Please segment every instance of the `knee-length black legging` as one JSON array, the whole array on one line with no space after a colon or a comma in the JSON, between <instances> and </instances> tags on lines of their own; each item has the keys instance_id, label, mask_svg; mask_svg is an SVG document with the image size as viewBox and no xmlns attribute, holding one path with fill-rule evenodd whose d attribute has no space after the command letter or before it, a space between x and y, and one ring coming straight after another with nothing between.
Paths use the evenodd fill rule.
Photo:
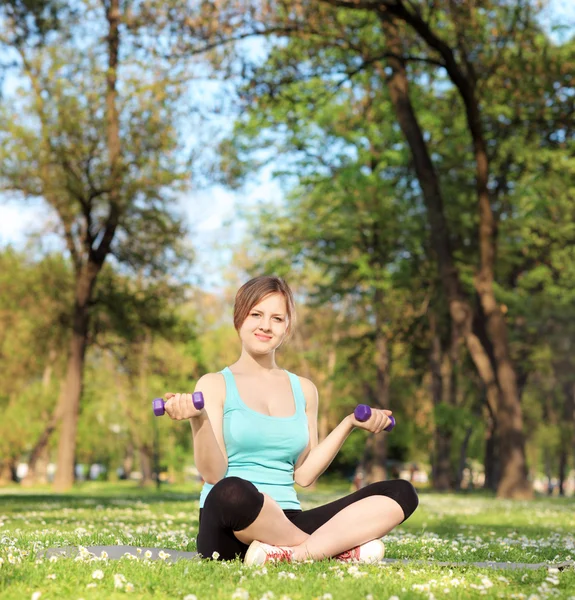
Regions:
<instances>
[{"instance_id":1,"label":"knee-length black legging","mask_svg":"<svg viewBox=\"0 0 575 600\"><path fill-rule=\"evenodd\" d=\"M206 558L216 557L221 560L243 559L249 546L237 540L233 532L243 530L253 523L262 509L264 497L252 483L237 477L229 477L221 480L214 486L206 498L204 506L200 511L200 520L197 547L199 554ZM283 510L289 520L306 533L311 534L344 508L364 498L375 495L383 495L395 500L402 508L405 520L414 512L418 505L418 496L410 482L403 480L391 480L374 483L351 494L322 506L307 510Z\"/></svg>"}]
</instances>

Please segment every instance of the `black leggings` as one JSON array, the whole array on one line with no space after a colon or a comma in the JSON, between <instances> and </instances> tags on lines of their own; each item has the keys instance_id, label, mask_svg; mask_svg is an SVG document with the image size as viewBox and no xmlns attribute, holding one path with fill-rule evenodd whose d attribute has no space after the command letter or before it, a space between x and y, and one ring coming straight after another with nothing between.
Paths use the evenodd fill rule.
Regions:
<instances>
[{"instance_id":1,"label":"black leggings","mask_svg":"<svg viewBox=\"0 0 575 600\"><path fill-rule=\"evenodd\" d=\"M264 497L252 483L237 477L229 477L221 480L212 488L199 515L200 520L197 547L199 554L206 558L216 558L220 560L232 560L237 557L243 559L249 546L237 540L233 532L243 530L253 523L262 509ZM311 534L344 508L363 498L375 495L387 496L396 501L402 508L405 520L414 512L418 505L418 495L409 481L399 479L373 483L349 495L319 507L304 511L300 510L283 510L289 520L306 533Z\"/></svg>"}]
</instances>

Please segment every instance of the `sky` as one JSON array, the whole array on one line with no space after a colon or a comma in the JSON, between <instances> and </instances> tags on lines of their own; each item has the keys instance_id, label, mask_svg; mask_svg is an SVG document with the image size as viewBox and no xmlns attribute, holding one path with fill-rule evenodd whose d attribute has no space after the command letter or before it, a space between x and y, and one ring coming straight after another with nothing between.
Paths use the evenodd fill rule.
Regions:
<instances>
[{"instance_id":1,"label":"sky","mask_svg":"<svg viewBox=\"0 0 575 600\"><path fill-rule=\"evenodd\" d=\"M281 203L283 196L280 186L272 177L270 168L251 180L249 185L238 191L232 191L221 186L216 185L193 190L180 198L180 208L190 226L191 241L197 256L193 277L205 289L215 290L221 286L221 271L229 265L233 246L239 242L245 230L245 223L234 217L240 204L243 209L255 208L261 199ZM0 248L9 245L19 248L24 247L28 234L41 232L50 217L49 209L40 201L32 201L26 204L0 196ZM553 23L561 23L569 26L572 31L575 26L575 0L550 0L549 5L543 17L543 23L547 28ZM44 248L58 248L59 240L41 234ZM566 33L557 32L556 38ZM230 127L231 121L223 126Z\"/></svg>"}]
</instances>

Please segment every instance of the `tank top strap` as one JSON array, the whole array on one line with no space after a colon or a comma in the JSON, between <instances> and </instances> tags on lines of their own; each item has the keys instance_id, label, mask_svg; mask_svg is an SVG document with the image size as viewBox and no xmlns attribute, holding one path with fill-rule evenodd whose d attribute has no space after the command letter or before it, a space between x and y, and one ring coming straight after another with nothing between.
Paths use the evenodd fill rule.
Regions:
<instances>
[{"instance_id":1,"label":"tank top strap","mask_svg":"<svg viewBox=\"0 0 575 600\"><path fill-rule=\"evenodd\" d=\"M239 392L237 388L233 374L227 366L219 372L224 376L226 387L226 395L224 405L224 413L230 409L234 409L240 407L239 396Z\"/></svg>"},{"instance_id":2,"label":"tank top strap","mask_svg":"<svg viewBox=\"0 0 575 600\"><path fill-rule=\"evenodd\" d=\"M306 407L306 402L302 387L298 376L286 370L291 383L296 405L296 412L301 412L305 415Z\"/></svg>"}]
</instances>

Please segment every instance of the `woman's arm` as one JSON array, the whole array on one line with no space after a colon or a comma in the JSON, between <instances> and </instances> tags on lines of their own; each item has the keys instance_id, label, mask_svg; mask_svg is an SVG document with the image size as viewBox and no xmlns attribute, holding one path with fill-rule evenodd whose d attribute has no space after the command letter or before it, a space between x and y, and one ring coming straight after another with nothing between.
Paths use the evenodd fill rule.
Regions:
<instances>
[{"instance_id":1,"label":"woman's arm","mask_svg":"<svg viewBox=\"0 0 575 600\"><path fill-rule=\"evenodd\" d=\"M198 380L195 390L204 393L204 408L198 416L190 418L190 423L193 435L194 459L197 469L207 483L214 484L221 480L227 471L228 459L223 436L223 410L225 399L225 384L222 374L210 373L203 376Z\"/></svg>"},{"instance_id":2,"label":"woman's arm","mask_svg":"<svg viewBox=\"0 0 575 600\"><path fill-rule=\"evenodd\" d=\"M224 378L220 374L210 373L200 378L196 384L195 391L203 392L204 400L204 408L199 410L195 408L192 398L192 394L175 394L169 393L164 396L166 400L165 408L168 415L175 420L189 420L193 436L194 458L197 469L207 483L214 484L224 477L228 464L228 459L223 436L223 409L226 391Z\"/></svg>"},{"instance_id":3,"label":"woman's arm","mask_svg":"<svg viewBox=\"0 0 575 600\"><path fill-rule=\"evenodd\" d=\"M392 413L386 410L372 410L372 417L366 422L358 422L352 414L345 417L322 442L318 444L317 425L318 403L318 394L315 385L306 379L300 377L306 400L306 414L308 418L308 423L310 438L309 444L299 457L294 470L294 476L295 482L303 487L307 487L315 482L331 463L347 438L354 428L359 427L375 433L381 432L389 423L389 417Z\"/></svg>"}]
</instances>

